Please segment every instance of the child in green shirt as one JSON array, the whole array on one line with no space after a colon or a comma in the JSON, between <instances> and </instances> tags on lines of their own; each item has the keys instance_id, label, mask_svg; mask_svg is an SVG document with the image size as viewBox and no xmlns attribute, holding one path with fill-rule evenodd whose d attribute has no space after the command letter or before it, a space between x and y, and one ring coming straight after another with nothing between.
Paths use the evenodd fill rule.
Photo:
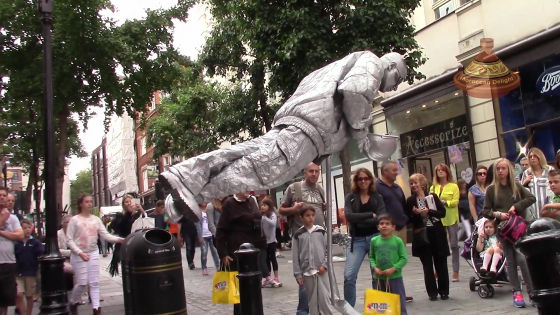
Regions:
<instances>
[{"instance_id":1,"label":"child in green shirt","mask_svg":"<svg viewBox=\"0 0 560 315\"><path fill-rule=\"evenodd\" d=\"M407 256L405 246L402 240L398 237L393 235L395 228L392 217L388 214L383 214L378 217L378 229L381 234L371 239L369 257L371 266L374 270L374 289L385 291L389 290L391 292L399 295L401 302L401 314L406 315L406 296L405 289L402 277L402 269L407 262Z\"/></svg>"},{"instance_id":2,"label":"child in green shirt","mask_svg":"<svg viewBox=\"0 0 560 315\"><path fill-rule=\"evenodd\" d=\"M546 199L545 204L541 210L541 216L555 218L556 220L560 220L560 170L550 170L548 176L549 184L550 188L550 192Z\"/></svg>"}]
</instances>

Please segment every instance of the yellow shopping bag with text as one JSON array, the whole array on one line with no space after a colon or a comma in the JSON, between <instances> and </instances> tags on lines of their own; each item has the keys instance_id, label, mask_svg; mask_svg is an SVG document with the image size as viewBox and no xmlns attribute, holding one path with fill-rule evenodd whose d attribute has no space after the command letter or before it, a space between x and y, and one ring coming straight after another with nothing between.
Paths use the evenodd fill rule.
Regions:
<instances>
[{"instance_id":1,"label":"yellow shopping bag with text","mask_svg":"<svg viewBox=\"0 0 560 315\"><path fill-rule=\"evenodd\" d=\"M398 294L372 289L366 289L365 293L364 310L364 315L374 315L381 314L400 315L401 311L400 297Z\"/></svg>"},{"instance_id":2,"label":"yellow shopping bag with text","mask_svg":"<svg viewBox=\"0 0 560 315\"><path fill-rule=\"evenodd\" d=\"M238 271L219 271L214 274L212 292L212 302L215 304L236 304L240 303L239 285L239 281L237 277Z\"/></svg>"}]
</instances>

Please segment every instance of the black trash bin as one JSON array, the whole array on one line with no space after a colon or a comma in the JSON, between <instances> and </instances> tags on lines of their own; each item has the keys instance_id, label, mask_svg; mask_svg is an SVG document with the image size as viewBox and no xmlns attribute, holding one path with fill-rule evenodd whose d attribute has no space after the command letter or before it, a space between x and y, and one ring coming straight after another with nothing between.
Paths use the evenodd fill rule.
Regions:
<instances>
[{"instance_id":1,"label":"black trash bin","mask_svg":"<svg viewBox=\"0 0 560 315\"><path fill-rule=\"evenodd\" d=\"M134 315L147 314L187 314L186 303L181 259L180 246L174 237L166 231L159 229L147 229L137 231L129 235L121 247L123 288L125 309L126 314Z\"/></svg>"},{"instance_id":2,"label":"black trash bin","mask_svg":"<svg viewBox=\"0 0 560 315\"><path fill-rule=\"evenodd\" d=\"M521 251L525 255L533 287L529 295L536 303L538 308L539 314L546 315L560 315L560 222L550 218L540 218L531 224L527 232L527 236L519 240L516 245Z\"/></svg>"}]
</instances>

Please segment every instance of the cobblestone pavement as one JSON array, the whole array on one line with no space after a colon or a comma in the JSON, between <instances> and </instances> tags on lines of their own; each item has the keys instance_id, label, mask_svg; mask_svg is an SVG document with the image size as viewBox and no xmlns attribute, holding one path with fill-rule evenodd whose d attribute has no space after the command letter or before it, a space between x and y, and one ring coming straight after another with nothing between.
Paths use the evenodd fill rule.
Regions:
<instances>
[{"instance_id":1,"label":"cobblestone pavement","mask_svg":"<svg viewBox=\"0 0 560 315\"><path fill-rule=\"evenodd\" d=\"M468 280L474 273L465 260L461 259L460 274L460 281L450 283L450 300L430 302L424 288L422 267L418 258L410 256L410 243L407 248L409 255L409 260L403 271L404 281L408 296L414 297L414 301L407 304L408 314L477 314L481 313L492 314L537 314L537 308L529 306L523 309L516 308L512 305L511 286L507 285L495 289L495 296L490 299L481 299L476 292L471 292L468 287ZM211 303L211 292L213 268L209 268L210 276L203 276L200 267L200 251L197 247L195 260L196 270L188 270L183 248L183 267L188 315L232 314L232 305L216 305ZM291 251L282 251L283 258L278 258L280 276L280 280L284 285L280 288L262 288L264 310L264 314L294 314L298 300L297 292L297 285L292 274ZM121 276L112 278L105 270L112 256L101 258L101 268L100 279L101 295L104 300L101 304L103 313L111 315L124 314L124 306ZM363 308L364 290L371 287L371 277L368 266L369 261L365 260L358 275L357 292L357 302L355 308L361 312ZM343 274L344 262L335 262L334 266L340 294L343 295ZM91 305L87 304L79 307L79 314L91 314ZM35 304L34 314L38 314L39 302ZM213 265L211 257L208 257L208 264Z\"/></svg>"}]
</instances>

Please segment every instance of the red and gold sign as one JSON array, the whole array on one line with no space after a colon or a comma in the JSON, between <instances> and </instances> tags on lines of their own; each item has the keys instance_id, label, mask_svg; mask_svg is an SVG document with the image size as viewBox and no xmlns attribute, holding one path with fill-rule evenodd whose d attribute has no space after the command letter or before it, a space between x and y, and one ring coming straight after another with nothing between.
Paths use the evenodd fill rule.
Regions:
<instances>
[{"instance_id":1,"label":"red and gold sign","mask_svg":"<svg viewBox=\"0 0 560 315\"><path fill-rule=\"evenodd\" d=\"M482 50L468 66L463 71L459 71L454 77L454 84L459 88L463 90L470 96L480 98L494 98L503 96L515 89L520 85L520 78L517 72L513 72L492 52L493 44L493 39L489 38L484 38L480 40Z\"/></svg>"}]
</instances>

